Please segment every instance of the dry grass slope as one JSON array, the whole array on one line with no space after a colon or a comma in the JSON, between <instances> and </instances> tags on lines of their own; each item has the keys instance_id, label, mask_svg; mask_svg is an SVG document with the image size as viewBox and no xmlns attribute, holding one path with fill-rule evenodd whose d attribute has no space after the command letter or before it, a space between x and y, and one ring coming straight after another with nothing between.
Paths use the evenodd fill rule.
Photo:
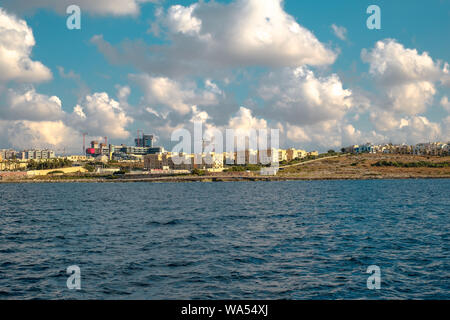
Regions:
<instances>
[{"instance_id":1,"label":"dry grass slope","mask_svg":"<svg viewBox=\"0 0 450 320\"><path fill-rule=\"evenodd\" d=\"M309 163L301 166L287 168L279 173L279 176L290 177L295 177L307 179L365 179L382 178L386 179L393 178L450 178L450 167L435 168L431 167L418 167L410 168L390 166L372 166L379 161L386 161L404 163L414 163L422 161L430 163L441 163L450 161L450 157L423 156L407 155L373 154L362 154L358 155L351 155Z\"/></svg>"}]
</instances>

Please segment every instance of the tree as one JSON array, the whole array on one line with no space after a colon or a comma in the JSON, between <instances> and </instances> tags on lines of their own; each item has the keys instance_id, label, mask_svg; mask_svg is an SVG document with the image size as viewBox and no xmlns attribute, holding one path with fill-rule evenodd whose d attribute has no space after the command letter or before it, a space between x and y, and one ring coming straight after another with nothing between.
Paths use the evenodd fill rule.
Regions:
<instances>
[{"instance_id":1,"label":"tree","mask_svg":"<svg viewBox=\"0 0 450 320\"><path fill-rule=\"evenodd\" d=\"M195 175L201 176L205 175L205 171L201 170L200 170L197 168L196 168L192 170L192 174Z\"/></svg>"},{"instance_id":2,"label":"tree","mask_svg":"<svg viewBox=\"0 0 450 320\"><path fill-rule=\"evenodd\" d=\"M84 167L87 171L88 169L88 172L93 172L95 170L95 166L91 164L87 163L89 164L85 164Z\"/></svg>"},{"instance_id":3,"label":"tree","mask_svg":"<svg viewBox=\"0 0 450 320\"><path fill-rule=\"evenodd\" d=\"M36 161L32 159L32 160L29 161L27 165L27 167L28 169L35 170L37 166Z\"/></svg>"}]
</instances>

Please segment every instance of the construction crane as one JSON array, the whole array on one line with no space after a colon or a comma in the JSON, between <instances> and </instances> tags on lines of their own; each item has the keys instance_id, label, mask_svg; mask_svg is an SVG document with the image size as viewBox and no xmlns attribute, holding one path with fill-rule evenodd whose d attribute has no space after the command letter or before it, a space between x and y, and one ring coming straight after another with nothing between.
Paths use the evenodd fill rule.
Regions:
<instances>
[{"instance_id":1,"label":"construction crane","mask_svg":"<svg viewBox=\"0 0 450 320\"><path fill-rule=\"evenodd\" d=\"M141 140L140 135L141 131L143 134L143 131L139 129L137 131L137 147L141 147Z\"/></svg>"},{"instance_id":2,"label":"construction crane","mask_svg":"<svg viewBox=\"0 0 450 320\"><path fill-rule=\"evenodd\" d=\"M83 150L82 155L85 155L86 157L86 148L85 144L86 140L85 142L86 137L88 134L89 133L84 133L82 134L83 136Z\"/></svg>"}]
</instances>

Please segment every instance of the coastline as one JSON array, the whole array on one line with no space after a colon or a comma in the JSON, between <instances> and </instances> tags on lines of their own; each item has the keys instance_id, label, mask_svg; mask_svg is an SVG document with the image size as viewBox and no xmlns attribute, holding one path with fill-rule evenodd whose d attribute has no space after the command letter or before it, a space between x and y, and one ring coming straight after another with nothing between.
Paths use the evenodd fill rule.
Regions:
<instances>
[{"instance_id":1,"label":"coastline","mask_svg":"<svg viewBox=\"0 0 450 320\"><path fill-rule=\"evenodd\" d=\"M351 180L401 180L432 179L450 179L450 175L442 176L436 176L418 175L416 176L398 176L376 177L371 176L365 177L325 177L321 178L313 177L291 177L275 176L271 177L257 176L228 176L224 177L212 176L194 176L170 178L147 178L133 179L129 178L123 179L41 179L37 180L33 179L27 180L10 180L0 181L0 184L22 184L45 183L141 183L145 182L150 183L178 183L201 182L205 183L220 182L266 182L303 181L328 181Z\"/></svg>"},{"instance_id":2,"label":"coastline","mask_svg":"<svg viewBox=\"0 0 450 320\"><path fill-rule=\"evenodd\" d=\"M278 181L307 181L330 180L369 180L430 179L450 179L450 156L443 157L431 156L362 154L364 155L346 155L335 157L329 157L282 166L276 175L262 175L257 171L245 171L213 173L178 175L167 175L142 173L136 174L114 175L100 175L69 174L58 176L47 176L23 178L11 177L7 179L0 179L0 183L126 183L137 182L160 183L207 182L231 182Z\"/></svg>"}]
</instances>

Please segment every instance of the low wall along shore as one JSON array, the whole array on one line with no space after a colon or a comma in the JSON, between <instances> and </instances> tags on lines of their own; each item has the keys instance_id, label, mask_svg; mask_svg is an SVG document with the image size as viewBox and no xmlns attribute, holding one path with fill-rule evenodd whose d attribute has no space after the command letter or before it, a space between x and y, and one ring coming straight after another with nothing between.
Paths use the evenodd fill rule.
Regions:
<instances>
[{"instance_id":1,"label":"low wall along shore","mask_svg":"<svg viewBox=\"0 0 450 320\"><path fill-rule=\"evenodd\" d=\"M79 172L82 173L88 172L89 171L81 167L69 167L67 168L62 168L43 170L33 170L27 171L27 176L43 176L48 175L48 173L54 172L56 171L64 173L64 174L77 173Z\"/></svg>"}]
</instances>

